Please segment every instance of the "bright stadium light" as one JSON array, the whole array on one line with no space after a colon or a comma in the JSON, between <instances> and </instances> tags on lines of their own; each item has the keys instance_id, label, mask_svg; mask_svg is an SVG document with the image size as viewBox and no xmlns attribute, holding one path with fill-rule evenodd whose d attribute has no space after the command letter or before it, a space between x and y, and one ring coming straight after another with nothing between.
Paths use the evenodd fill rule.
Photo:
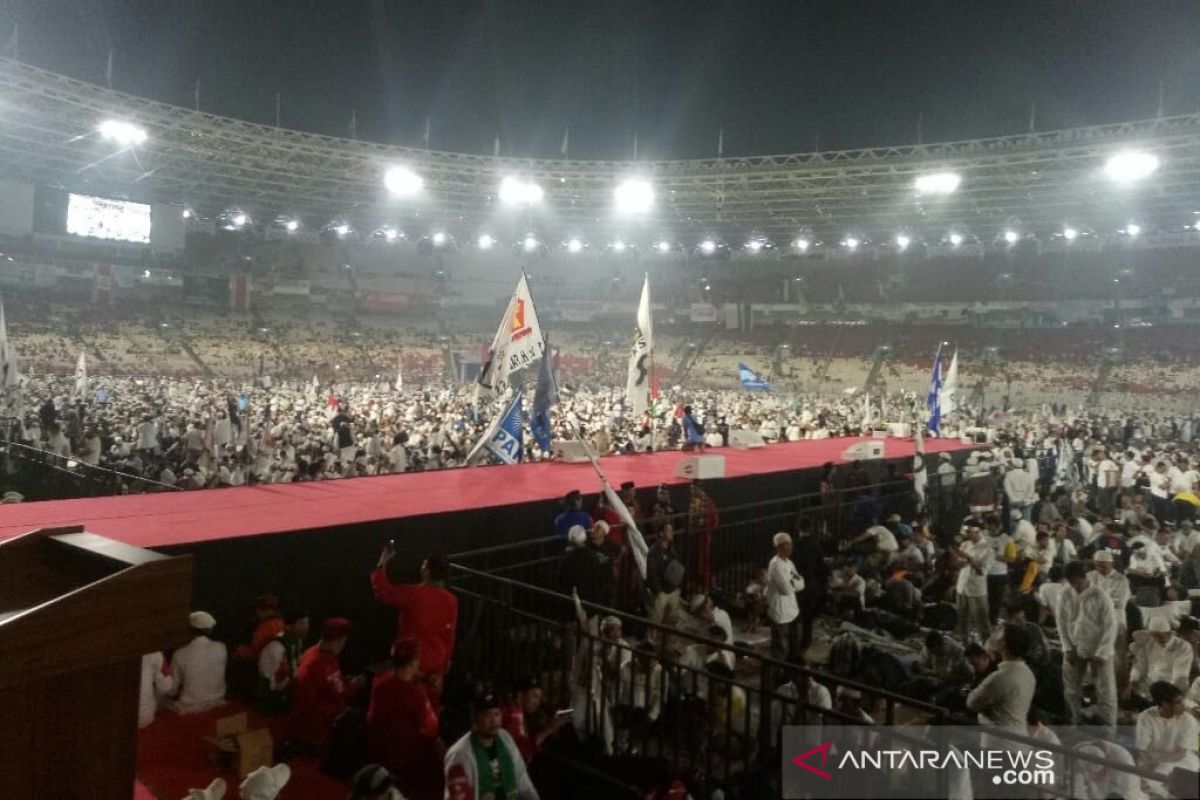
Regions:
<instances>
[{"instance_id":1,"label":"bright stadium light","mask_svg":"<svg viewBox=\"0 0 1200 800\"><path fill-rule=\"evenodd\" d=\"M646 180L635 178L630 178L617 185L614 191L615 206L618 213L627 214L636 214L647 213L653 207L655 198L653 186Z\"/></svg>"},{"instance_id":2,"label":"bright stadium light","mask_svg":"<svg viewBox=\"0 0 1200 800\"><path fill-rule=\"evenodd\" d=\"M433 233L432 237L432 241L435 246L443 246L446 242L446 235L443 231L438 231Z\"/></svg>"},{"instance_id":3,"label":"bright stadium light","mask_svg":"<svg viewBox=\"0 0 1200 800\"><path fill-rule=\"evenodd\" d=\"M956 232L949 233L948 239L951 245L955 247L959 246L963 243L964 239L962 235Z\"/></svg>"},{"instance_id":4,"label":"bright stadium light","mask_svg":"<svg viewBox=\"0 0 1200 800\"><path fill-rule=\"evenodd\" d=\"M247 215L241 212L236 212L231 216L230 221L232 225L238 228L244 227L249 221Z\"/></svg>"},{"instance_id":5,"label":"bright stadium light","mask_svg":"<svg viewBox=\"0 0 1200 800\"><path fill-rule=\"evenodd\" d=\"M656 247L657 251L662 254L666 254L670 252L671 248L671 243L665 240L657 242Z\"/></svg>"},{"instance_id":6,"label":"bright stadium light","mask_svg":"<svg viewBox=\"0 0 1200 800\"><path fill-rule=\"evenodd\" d=\"M1138 151L1123 151L1109 158L1104 167L1105 174L1113 181L1124 184L1135 182L1149 176L1157 170L1160 164L1159 158L1155 154Z\"/></svg>"},{"instance_id":7,"label":"bright stadium light","mask_svg":"<svg viewBox=\"0 0 1200 800\"><path fill-rule=\"evenodd\" d=\"M532 235L527 235L523 241L523 247L526 252L533 252L538 249L539 243L538 239Z\"/></svg>"},{"instance_id":8,"label":"bright stadium light","mask_svg":"<svg viewBox=\"0 0 1200 800\"><path fill-rule=\"evenodd\" d=\"M189 208L185 208L182 212L182 218L186 220L190 219L194 216L194 212Z\"/></svg>"},{"instance_id":9,"label":"bright stadium light","mask_svg":"<svg viewBox=\"0 0 1200 800\"><path fill-rule=\"evenodd\" d=\"M624 253L627 247L625 243L621 240L617 240L612 244L612 249L617 253Z\"/></svg>"},{"instance_id":10,"label":"bright stadium light","mask_svg":"<svg viewBox=\"0 0 1200 800\"><path fill-rule=\"evenodd\" d=\"M1063 237L1068 241L1073 241L1078 237L1079 233L1077 229L1070 227L1066 227L1063 231Z\"/></svg>"},{"instance_id":11,"label":"bright stadium light","mask_svg":"<svg viewBox=\"0 0 1200 800\"><path fill-rule=\"evenodd\" d=\"M387 227L382 230L384 239L389 242L394 242L399 237L399 233L395 228Z\"/></svg>"},{"instance_id":12,"label":"bright stadium light","mask_svg":"<svg viewBox=\"0 0 1200 800\"><path fill-rule=\"evenodd\" d=\"M567 243L567 251L572 254L577 254L581 252L583 248L583 242L577 238L571 238Z\"/></svg>"},{"instance_id":13,"label":"bright stadium light","mask_svg":"<svg viewBox=\"0 0 1200 800\"><path fill-rule=\"evenodd\" d=\"M811 244L809 240L805 238L799 238L795 240L794 245L796 249L802 252L806 252L809 248Z\"/></svg>"},{"instance_id":14,"label":"bright stadium light","mask_svg":"<svg viewBox=\"0 0 1200 800\"><path fill-rule=\"evenodd\" d=\"M478 248L481 250L489 250L495 245L495 239L490 235L485 233L479 236L477 242Z\"/></svg>"},{"instance_id":15,"label":"bright stadium light","mask_svg":"<svg viewBox=\"0 0 1200 800\"><path fill-rule=\"evenodd\" d=\"M1141 232L1141 226L1135 223L1130 223L1125 227L1124 232L1131 237L1137 237Z\"/></svg>"},{"instance_id":16,"label":"bright stadium light","mask_svg":"<svg viewBox=\"0 0 1200 800\"><path fill-rule=\"evenodd\" d=\"M506 176L500 183L498 195L502 203L506 205L537 205L543 200L544 192L539 185L530 181L525 181L513 176Z\"/></svg>"},{"instance_id":17,"label":"bright stadium light","mask_svg":"<svg viewBox=\"0 0 1200 800\"><path fill-rule=\"evenodd\" d=\"M956 173L948 172L926 174L918 176L915 181L915 190L918 195L941 195L950 194L957 190L961 182L961 176Z\"/></svg>"},{"instance_id":18,"label":"bright stadium light","mask_svg":"<svg viewBox=\"0 0 1200 800\"><path fill-rule=\"evenodd\" d=\"M1004 231L1003 236L1004 240L1009 244L1015 244L1019 238L1019 234L1015 230L1009 229Z\"/></svg>"},{"instance_id":19,"label":"bright stadium light","mask_svg":"<svg viewBox=\"0 0 1200 800\"><path fill-rule=\"evenodd\" d=\"M850 237L844 240L844 244L846 248L852 251L856 250L860 244L860 241L856 238Z\"/></svg>"},{"instance_id":20,"label":"bright stadium light","mask_svg":"<svg viewBox=\"0 0 1200 800\"><path fill-rule=\"evenodd\" d=\"M385 187L391 195L400 198L412 197L420 193L424 186L424 179L407 166L398 165L389 168L385 173L384 182Z\"/></svg>"},{"instance_id":21,"label":"bright stadium light","mask_svg":"<svg viewBox=\"0 0 1200 800\"><path fill-rule=\"evenodd\" d=\"M99 125L97 129L101 136L118 144L127 147L139 145L145 142L148 136L146 130L131 123L119 120L106 120Z\"/></svg>"},{"instance_id":22,"label":"bright stadium light","mask_svg":"<svg viewBox=\"0 0 1200 800\"><path fill-rule=\"evenodd\" d=\"M716 243L710 239L706 239L701 242L699 246L703 254L710 255L716 251Z\"/></svg>"},{"instance_id":23,"label":"bright stadium light","mask_svg":"<svg viewBox=\"0 0 1200 800\"><path fill-rule=\"evenodd\" d=\"M290 219L285 223L285 227L288 232L293 232L297 231L300 225L299 221L295 219Z\"/></svg>"},{"instance_id":24,"label":"bright stadium light","mask_svg":"<svg viewBox=\"0 0 1200 800\"><path fill-rule=\"evenodd\" d=\"M748 249L756 253L761 251L764 246L764 242L760 239L754 239L747 243Z\"/></svg>"},{"instance_id":25,"label":"bright stadium light","mask_svg":"<svg viewBox=\"0 0 1200 800\"><path fill-rule=\"evenodd\" d=\"M342 237L348 236L352 229L350 225L346 222L342 222L333 227L333 229L337 236Z\"/></svg>"},{"instance_id":26,"label":"bright stadium light","mask_svg":"<svg viewBox=\"0 0 1200 800\"><path fill-rule=\"evenodd\" d=\"M895 241L898 249L902 251L907 249L911 243L911 239L908 235L900 234L896 236Z\"/></svg>"}]
</instances>

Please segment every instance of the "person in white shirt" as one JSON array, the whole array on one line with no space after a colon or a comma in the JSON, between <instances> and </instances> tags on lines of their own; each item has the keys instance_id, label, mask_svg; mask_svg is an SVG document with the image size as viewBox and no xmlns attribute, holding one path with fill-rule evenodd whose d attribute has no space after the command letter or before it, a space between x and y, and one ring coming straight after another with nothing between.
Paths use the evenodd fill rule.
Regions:
<instances>
[{"instance_id":1,"label":"person in white shirt","mask_svg":"<svg viewBox=\"0 0 1200 800\"><path fill-rule=\"evenodd\" d=\"M788 660L800 657L798 628L799 608L796 595L804 589L804 580L790 559L792 551L792 538L785 532L779 532L772 538L777 553L768 566L768 588L767 592L768 618L771 629L771 656L777 659Z\"/></svg>"},{"instance_id":2,"label":"person in white shirt","mask_svg":"<svg viewBox=\"0 0 1200 800\"><path fill-rule=\"evenodd\" d=\"M1010 583L1009 576L1009 567L1016 557L1016 550L1012 537L1003 532L999 517L994 513L989 513L983 518L987 534L985 540L992 550L994 556L987 568L987 580L988 618L993 626L999 622L1001 609Z\"/></svg>"},{"instance_id":3,"label":"person in white shirt","mask_svg":"<svg viewBox=\"0 0 1200 800\"><path fill-rule=\"evenodd\" d=\"M771 702L771 727L774 745L778 745L783 725L802 725L819 728L823 725L824 717L819 711L805 710L799 700L804 697L809 708L830 710L832 706L832 696L828 688L812 679L809 672L801 672L778 687Z\"/></svg>"},{"instance_id":4,"label":"person in white shirt","mask_svg":"<svg viewBox=\"0 0 1200 800\"><path fill-rule=\"evenodd\" d=\"M877 524L868 528L860 535L850 540L851 547L860 542L869 541L873 546L871 551L863 561L862 570L869 575L874 575L891 564L899 547L895 534L884 525Z\"/></svg>"},{"instance_id":5,"label":"person in white shirt","mask_svg":"<svg viewBox=\"0 0 1200 800\"><path fill-rule=\"evenodd\" d=\"M700 635L707 635L707 631L714 625L721 628L724 633L724 642L733 643L734 639L732 623L729 613L723 609L717 607L710 595L698 594L691 599L689 610L693 618L693 631ZM721 651L722 658L730 668L734 668L734 653L730 651Z\"/></svg>"},{"instance_id":6,"label":"person in white shirt","mask_svg":"<svg viewBox=\"0 0 1200 800\"><path fill-rule=\"evenodd\" d=\"M1099 761L1078 759L1074 775L1073 790L1070 796L1077 798L1100 798L1119 797L1125 800L1144 800L1145 796L1138 776L1126 771L1108 769L1108 763L1125 767L1135 767L1134 759L1128 750L1116 743L1100 739L1086 741L1077 749L1079 754Z\"/></svg>"},{"instance_id":7,"label":"person in white shirt","mask_svg":"<svg viewBox=\"0 0 1200 800\"><path fill-rule=\"evenodd\" d=\"M1030 643L1029 634L1022 626L1006 625L1003 630L1003 659L994 672L986 678L967 695L966 702L967 709L976 713L979 724L998 727L1023 735L1027 735L1027 719L1036 686L1036 678L1024 659Z\"/></svg>"},{"instance_id":8,"label":"person in white shirt","mask_svg":"<svg viewBox=\"0 0 1200 800\"><path fill-rule=\"evenodd\" d=\"M1022 512L1014 509L1011 513L1012 519L1012 538L1019 552L1023 552L1034 547L1036 542L1036 528L1032 522L1022 516Z\"/></svg>"},{"instance_id":9,"label":"person in white shirt","mask_svg":"<svg viewBox=\"0 0 1200 800\"><path fill-rule=\"evenodd\" d=\"M159 696L166 693L171 687L170 673L164 668L165 664L163 654L158 651L142 655L139 694L138 729L147 727L155 720Z\"/></svg>"},{"instance_id":10,"label":"person in white shirt","mask_svg":"<svg viewBox=\"0 0 1200 800\"><path fill-rule=\"evenodd\" d=\"M991 628L988 606L987 576L994 557L994 552L991 544L981 540L981 531L977 523L973 520L966 525L966 539L960 547L960 556L965 562L959 571L956 588L958 611L958 626L960 638L966 643L972 624L977 630L980 641L985 641L990 636Z\"/></svg>"},{"instance_id":11,"label":"person in white shirt","mask_svg":"<svg viewBox=\"0 0 1200 800\"><path fill-rule=\"evenodd\" d=\"M1100 449L1093 452L1094 484L1097 490L1096 503L1102 516L1112 516L1116 494L1119 487L1121 476L1121 469L1109 458L1107 450Z\"/></svg>"},{"instance_id":12,"label":"person in white shirt","mask_svg":"<svg viewBox=\"0 0 1200 800\"><path fill-rule=\"evenodd\" d=\"M191 642L175 652L171 660L170 668L171 680L167 692L178 690L178 698L170 704L171 708L182 714L202 712L224 703L227 654L226 645L212 640L210 636L217 622L208 612L198 611L189 614L189 626L193 635Z\"/></svg>"},{"instance_id":13,"label":"person in white shirt","mask_svg":"<svg viewBox=\"0 0 1200 800\"><path fill-rule=\"evenodd\" d=\"M1194 655L1190 644L1172 632L1170 623L1162 616L1151 619L1146 630L1134 632L1130 648L1131 672L1124 694L1127 699L1136 695L1148 704L1149 687L1160 680L1170 683L1183 691L1188 690L1188 679Z\"/></svg>"},{"instance_id":14,"label":"person in white shirt","mask_svg":"<svg viewBox=\"0 0 1200 800\"><path fill-rule=\"evenodd\" d=\"M865 607L866 582L862 576L858 574L857 564L852 561L848 561L839 569L835 570L831 576L827 589L835 611L839 612L843 609L848 607L851 611L862 611Z\"/></svg>"},{"instance_id":15,"label":"person in white shirt","mask_svg":"<svg viewBox=\"0 0 1200 800\"><path fill-rule=\"evenodd\" d=\"M1012 459L1010 463L1010 468L1003 480L1004 490L1008 498L1010 508L1014 513L1019 512L1022 519L1028 519L1033 505L1038 500L1033 478L1025 468L1025 462L1021 459Z\"/></svg>"},{"instance_id":16,"label":"person in white shirt","mask_svg":"<svg viewBox=\"0 0 1200 800\"><path fill-rule=\"evenodd\" d=\"M1114 647L1118 622L1110 599L1100 587L1089 584L1086 568L1081 562L1073 562L1065 566L1064 575L1069 587L1061 593L1055 617L1063 652L1063 668L1064 696L1074 724L1079 724L1081 720L1083 682L1090 666L1095 685L1097 708L1101 724L1111 728L1115 726L1117 705L1114 664Z\"/></svg>"},{"instance_id":17,"label":"person in white shirt","mask_svg":"<svg viewBox=\"0 0 1200 800\"><path fill-rule=\"evenodd\" d=\"M1175 768L1193 771L1200 770L1200 757L1197 753L1197 743L1200 738L1200 721L1186 710L1182 691L1172 684L1161 681L1150 685L1150 696L1155 705L1138 714L1136 726L1136 745L1138 752L1138 766L1158 772L1166 779ZM1147 793L1162 797L1171 796L1162 782L1142 781Z\"/></svg>"}]
</instances>

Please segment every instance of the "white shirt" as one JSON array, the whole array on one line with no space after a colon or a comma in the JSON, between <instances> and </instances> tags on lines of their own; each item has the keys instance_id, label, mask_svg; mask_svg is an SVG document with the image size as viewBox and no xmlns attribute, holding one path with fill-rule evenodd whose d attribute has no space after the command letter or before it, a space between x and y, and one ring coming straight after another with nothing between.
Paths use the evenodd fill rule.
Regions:
<instances>
[{"instance_id":1,"label":"white shirt","mask_svg":"<svg viewBox=\"0 0 1200 800\"><path fill-rule=\"evenodd\" d=\"M1005 660L999 663L996 671L987 677L968 694L966 701L967 708L976 712L979 724L999 727L1027 736L1027 716L1036 686L1036 680L1031 670L1023 659Z\"/></svg>"},{"instance_id":2,"label":"white shirt","mask_svg":"<svg viewBox=\"0 0 1200 800\"><path fill-rule=\"evenodd\" d=\"M1010 536L1003 533L996 535L987 534L984 539L991 547L993 554L993 559L987 570L988 575L1007 575L1009 570L1009 565L1005 562L1001 560L1007 548L1008 543L1012 540Z\"/></svg>"},{"instance_id":3,"label":"white shirt","mask_svg":"<svg viewBox=\"0 0 1200 800\"><path fill-rule=\"evenodd\" d=\"M1097 487L1102 489L1109 488L1116 488L1120 482L1120 470L1116 463L1107 458L1095 464Z\"/></svg>"},{"instance_id":4,"label":"white shirt","mask_svg":"<svg viewBox=\"0 0 1200 800\"><path fill-rule=\"evenodd\" d=\"M143 655L141 662L141 671L139 693L138 728L145 728L153 722L156 714L159 694L165 693L170 689L171 681L170 675L163 675L164 658L161 652L155 652Z\"/></svg>"},{"instance_id":5,"label":"white shirt","mask_svg":"<svg viewBox=\"0 0 1200 800\"><path fill-rule=\"evenodd\" d=\"M797 618L799 614L796 593L804 589L804 581L789 558L785 559L778 555L771 560L768 569L768 583L767 598L769 619L778 624L786 624Z\"/></svg>"},{"instance_id":6,"label":"white shirt","mask_svg":"<svg viewBox=\"0 0 1200 800\"><path fill-rule=\"evenodd\" d=\"M1031 548L1036 545L1036 529L1032 522L1021 518L1014 526L1012 537L1019 549Z\"/></svg>"},{"instance_id":7,"label":"white shirt","mask_svg":"<svg viewBox=\"0 0 1200 800\"><path fill-rule=\"evenodd\" d=\"M1068 587L1063 583L1046 581L1038 588L1037 595L1038 603L1042 606L1053 610L1057 609L1059 600L1063 591Z\"/></svg>"},{"instance_id":8,"label":"white shirt","mask_svg":"<svg viewBox=\"0 0 1200 800\"><path fill-rule=\"evenodd\" d=\"M1155 771L1168 775L1175 766L1190 770L1200 769L1200 758L1197 754L1197 741L1200 736L1200 721L1188 712L1181 713L1169 719L1162 716L1156 705L1138 714L1136 728L1136 746L1140 752L1148 749L1168 752L1179 749L1186 751L1184 758L1170 762L1161 762L1155 765Z\"/></svg>"},{"instance_id":9,"label":"white shirt","mask_svg":"<svg viewBox=\"0 0 1200 800\"><path fill-rule=\"evenodd\" d=\"M1005 492L1012 506L1023 506L1032 505L1037 499L1037 495L1032 477L1023 469L1013 469L1006 474L1003 483Z\"/></svg>"},{"instance_id":10,"label":"white shirt","mask_svg":"<svg viewBox=\"0 0 1200 800\"><path fill-rule=\"evenodd\" d=\"M223 703L225 694L225 672L227 657L227 649L223 643L213 641L202 635L198 635L188 644L176 651L171 660L171 674L173 685L181 688L176 706L179 713L193 713L207 710Z\"/></svg>"},{"instance_id":11,"label":"white shirt","mask_svg":"<svg viewBox=\"0 0 1200 800\"><path fill-rule=\"evenodd\" d=\"M1127 573L1145 576L1156 576L1165 574L1167 570L1161 554L1155 549L1148 547L1143 547L1131 554Z\"/></svg>"},{"instance_id":12,"label":"white shirt","mask_svg":"<svg viewBox=\"0 0 1200 800\"><path fill-rule=\"evenodd\" d=\"M887 528L881 525L876 525L869 528L867 532L872 534L875 542L876 548L882 552L894 553L898 548L898 543L893 533Z\"/></svg>"},{"instance_id":13,"label":"white shirt","mask_svg":"<svg viewBox=\"0 0 1200 800\"><path fill-rule=\"evenodd\" d=\"M1133 634L1133 641L1130 648L1133 663L1129 679L1143 695L1148 692L1149 685L1157 681L1165 681L1173 684L1183 691L1188 690L1188 677L1193 657L1191 645L1178 636L1172 635L1166 646L1160 645L1149 631L1138 631Z\"/></svg>"},{"instance_id":14,"label":"white shirt","mask_svg":"<svg viewBox=\"0 0 1200 800\"><path fill-rule=\"evenodd\" d=\"M977 572L970 564L966 564L960 568L957 580L956 587L958 594L967 597L987 597L987 583L986 578L994 558L994 552L990 543L984 540L975 543L965 541L962 546L961 551L970 559L976 562L981 569Z\"/></svg>"},{"instance_id":15,"label":"white shirt","mask_svg":"<svg viewBox=\"0 0 1200 800\"><path fill-rule=\"evenodd\" d=\"M1098 586L1110 599L1114 609L1117 613L1118 623L1124 620L1126 607L1131 595L1128 579L1115 569L1106 576L1102 575L1097 571L1093 570L1088 573L1088 581L1091 586Z\"/></svg>"},{"instance_id":16,"label":"white shirt","mask_svg":"<svg viewBox=\"0 0 1200 800\"><path fill-rule=\"evenodd\" d=\"M1099 587L1091 585L1081 593L1068 586L1061 593L1055 615L1057 627L1064 652L1073 648L1079 657L1085 659L1097 658L1112 659L1114 655L1114 647L1117 630L1117 618L1109 596Z\"/></svg>"}]
</instances>

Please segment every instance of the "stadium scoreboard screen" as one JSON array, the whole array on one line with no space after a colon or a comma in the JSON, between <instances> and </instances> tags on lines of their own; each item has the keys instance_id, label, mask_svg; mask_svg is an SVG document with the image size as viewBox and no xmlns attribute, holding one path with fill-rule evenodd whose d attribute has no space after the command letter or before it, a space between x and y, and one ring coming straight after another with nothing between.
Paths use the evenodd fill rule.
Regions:
<instances>
[{"instance_id":1,"label":"stadium scoreboard screen","mask_svg":"<svg viewBox=\"0 0 1200 800\"><path fill-rule=\"evenodd\" d=\"M151 234L151 205L103 198L71 193L69 197L67 209L67 232L78 236L137 243L149 243Z\"/></svg>"}]
</instances>

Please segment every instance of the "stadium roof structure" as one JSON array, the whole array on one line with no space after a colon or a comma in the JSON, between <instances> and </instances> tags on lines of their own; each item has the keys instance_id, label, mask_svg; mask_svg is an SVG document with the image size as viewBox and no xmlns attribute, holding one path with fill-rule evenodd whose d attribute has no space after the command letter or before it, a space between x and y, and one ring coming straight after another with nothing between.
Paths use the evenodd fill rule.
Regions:
<instances>
[{"instance_id":1,"label":"stadium roof structure","mask_svg":"<svg viewBox=\"0 0 1200 800\"><path fill-rule=\"evenodd\" d=\"M754 157L632 162L522 159L421 150L319 135L231 119L124 94L7 59L0 59L0 176L112 197L184 204L207 216L235 206L259 220L292 214L308 221L344 219L361 229L382 224L442 226L457 233L492 225L506 214L524 228L561 234L706 235L738 241L753 233L785 242L804 230L826 239L851 233L890 237L900 230L939 240L950 228L989 238L1013 224L1028 232L1051 233L1068 224L1097 231L1117 229L1133 219L1166 230L1193 224L1200 209L1200 114L968 141ZM1127 149L1148 150L1161 160L1161 169L1136 185L1119 188L1101 174L1108 157ZM634 219L617 218L612 197L617 183L633 175L652 182L657 199L651 211ZM546 194L540 206L518 211L500 208L497 185L508 174L537 182ZM409 201L391 198L383 186L384 171L397 164L407 165L424 179L424 192ZM100 121L119 119L146 129L147 140L124 150L96 133ZM958 190L946 196L918 197L913 186L918 175L947 170L962 176Z\"/></svg>"}]
</instances>

